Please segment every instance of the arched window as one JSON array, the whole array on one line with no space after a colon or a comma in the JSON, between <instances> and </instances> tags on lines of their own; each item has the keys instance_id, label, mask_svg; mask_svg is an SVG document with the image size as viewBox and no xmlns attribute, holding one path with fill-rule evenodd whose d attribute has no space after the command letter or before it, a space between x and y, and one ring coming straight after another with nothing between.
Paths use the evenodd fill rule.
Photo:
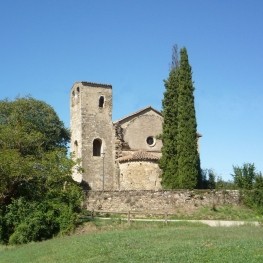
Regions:
<instances>
[{"instance_id":1,"label":"arched window","mask_svg":"<svg viewBox=\"0 0 263 263\"><path fill-rule=\"evenodd\" d=\"M72 93L71 102L73 107L75 104L75 90L73 90Z\"/></svg>"},{"instance_id":2,"label":"arched window","mask_svg":"<svg viewBox=\"0 0 263 263\"><path fill-rule=\"evenodd\" d=\"M102 108L104 107L104 96L100 96L99 101L99 107Z\"/></svg>"},{"instance_id":3,"label":"arched window","mask_svg":"<svg viewBox=\"0 0 263 263\"><path fill-rule=\"evenodd\" d=\"M95 139L93 142L93 156L101 156L102 145L102 141L99 139Z\"/></svg>"}]
</instances>

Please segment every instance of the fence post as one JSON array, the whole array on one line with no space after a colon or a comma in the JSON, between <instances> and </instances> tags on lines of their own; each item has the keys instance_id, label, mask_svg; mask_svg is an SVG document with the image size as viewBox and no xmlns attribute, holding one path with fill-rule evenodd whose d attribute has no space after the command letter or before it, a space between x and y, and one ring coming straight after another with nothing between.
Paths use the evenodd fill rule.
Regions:
<instances>
[{"instance_id":1,"label":"fence post","mask_svg":"<svg viewBox=\"0 0 263 263\"><path fill-rule=\"evenodd\" d=\"M128 212L128 217L127 221L130 226L130 209Z\"/></svg>"},{"instance_id":2,"label":"fence post","mask_svg":"<svg viewBox=\"0 0 263 263\"><path fill-rule=\"evenodd\" d=\"M165 211L165 216L164 214L165 220L165 224L167 224L167 218L168 214L167 216L167 211Z\"/></svg>"}]
</instances>

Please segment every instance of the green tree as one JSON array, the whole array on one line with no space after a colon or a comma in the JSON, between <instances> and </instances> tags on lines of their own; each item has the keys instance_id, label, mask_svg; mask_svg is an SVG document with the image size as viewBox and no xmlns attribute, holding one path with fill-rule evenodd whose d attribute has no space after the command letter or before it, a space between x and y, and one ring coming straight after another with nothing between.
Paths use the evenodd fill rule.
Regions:
<instances>
[{"instance_id":1,"label":"green tree","mask_svg":"<svg viewBox=\"0 0 263 263\"><path fill-rule=\"evenodd\" d=\"M250 190L256 187L256 188L260 188L260 187L262 184L262 175L256 171L255 165L250 163L244 163L242 167L237 166L233 166L234 173L232 175L236 186L241 189L245 189Z\"/></svg>"},{"instance_id":2,"label":"green tree","mask_svg":"<svg viewBox=\"0 0 263 263\"><path fill-rule=\"evenodd\" d=\"M160 167L163 171L162 178L162 187L169 189L176 188L178 184L177 179L178 168L177 167L177 129L178 123L177 119L178 111L177 107L178 87L178 76L179 70L178 63L178 49L176 45L173 48L171 70L168 79L164 81L165 88L164 97L162 103L163 110L162 113L164 118L163 127L163 132L161 136L163 143L162 152L162 156L160 160Z\"/></svg>"},{"instance_id":3,"label":"green tree","mask_svg":"<svg viewBox=\"0 0 263 263\"><path fill-rule=\"evenodd\" d=\"M74 182L71 176L72 168L75 164L67 155L67 148L66 146L69 141L69 132L64 126L53 109L45 103L31 98L19 98L14 101L5 100L0 102L0 214L0 241L7 243L22 243L41 240L51 237L59 233L63 233L73 229L77 222L77 213L79 212L82 199L82 192L80 186Z\"/></svg>"},{"instance_id":4,"label":"green tree","mask_svg":"<svg viewBox=\"0 0 263 263\"><path fill-rule=\"evenodd\" d=\"M237 166L233 166L234 173L232 174L234 181L235 186L239 188L242 200L244 204L251 208L255 210L260 214L262 215L263 213L263 177L261 172L257 172L254 164L248 163L244 163L241 167Z\"/></svg>"},{"instance_id":5,"label":"green tree","mask_svg":"<svg viewBox=\"0 0 263 263\"><path fill-rule=\"evenodd\" d=\"M194 99L194 88L192 78L192 72L191 67L188 60L188 56L186 48L182 48L180 52L179 76L178 95L178 135L177 139L178 161L178 172L179 188L191 188L200 187L202 179L201 176L200 162L198 150L197 139L197 126L195 110Z\"/></svg>"},{"instance_id":6,"label":"green tree","mask_svg":"<svg viewBox=\"0 0 263 263\"><path fill-rule=\"evenodd\" d=\"M216 177L215 172L211 169L203 169L201 170L202 176L202 189L211 189L211 190L216 188Z\"/></svg>"},{"instance_id":7,"label":"green tree","mask_svg":"<svg viewBox=\"0 0 263 263\"><path fill-rule=\"evenodd\" d=\"M13 101L9 101L5 100L0 102L0 130L1 134L0 145L1 148L18 149L20 153L25 155L38 153L36 151L42 150L46 151L59 148L63 148L65 149L70 138L69 130L65 128L63 123L59 118L53 108L48 105L44 102L29 97L27 98L19 98Z\"/></svg>"},{"instance_id":8,"label":"green tree","mask_svg":"<svg viewBox=\"0 0 263 263\"><path fill-rule=\"evenodd\" d=\"M192 80L192 75L191 66L189 65L187 51L185 47L180 50L180 59L178 60L177 46L174 46L173 51L171 71L168 78L165 82L165 87L164 98L162 102L164 122L163 123L163 132L161 137L163 142L162 155L160 162L160 167L163 171L162 178L162 184L164 188L189 188L202 187L202 176L200 166L200 161L197 142L197 127L194 103L194 88Z\"/></svg>"},{"instance_id":9,"label":"green tree","mask_svg":"<svg viewBox=\"0 0 263 263\"><path fill-rule=\"evenodd\" d=\"M254 189L259 189L263 190L263 177L261 172L257 173L257 174L255 178L254 187Z\"/></svg>"}]
</instances>

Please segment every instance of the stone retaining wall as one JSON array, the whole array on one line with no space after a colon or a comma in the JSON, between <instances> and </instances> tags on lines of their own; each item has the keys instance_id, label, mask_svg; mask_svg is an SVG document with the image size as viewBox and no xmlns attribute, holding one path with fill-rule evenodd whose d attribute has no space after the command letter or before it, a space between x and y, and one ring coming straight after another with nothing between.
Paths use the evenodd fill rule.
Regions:
<instances>
[{"instance_id":1,"label":"stone retaining wall","mask_svg":"<svg viewBox=\"0 0 263 263\"><path fill-rule=\"evenodd\" d=\"M141 190L141 191L87 191L86 206L87 210L97 210L113 212L126 212L128 211L161 213L165 212L174 214L180 211L195 210L202 206L210 206L226 204L237 205L240 203L240 196L238 190L224 190L220 191L200 190L194 190L154 191Z\"/></svg>"}]
</instances>

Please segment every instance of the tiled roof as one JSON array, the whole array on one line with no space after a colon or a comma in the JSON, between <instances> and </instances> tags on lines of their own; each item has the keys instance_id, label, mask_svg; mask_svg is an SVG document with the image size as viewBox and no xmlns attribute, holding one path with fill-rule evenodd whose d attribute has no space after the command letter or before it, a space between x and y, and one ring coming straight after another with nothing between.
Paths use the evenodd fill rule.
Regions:
<instances>
[{"instance_id":1,"label":"tiled roof","mask_svg":"<svg viewBox=\"0 0 263 263\"><path fill-rule=\"evenodd\" d=\"M156 156L148 152L139 150L141 151L136 151L136 152L130 155L122 157L121 156L118 160L121 164L121 162L138 161L155 161L155 162L159 160L159 157Z\"/></svg>"}]
</instances>

